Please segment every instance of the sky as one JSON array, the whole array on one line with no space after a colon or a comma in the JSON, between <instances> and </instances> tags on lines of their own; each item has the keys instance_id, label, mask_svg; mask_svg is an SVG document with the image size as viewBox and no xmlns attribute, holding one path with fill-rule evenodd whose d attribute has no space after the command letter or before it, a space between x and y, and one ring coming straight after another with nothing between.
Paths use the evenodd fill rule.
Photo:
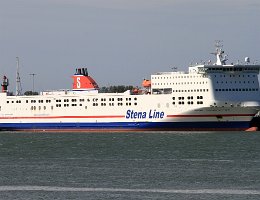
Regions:
<instances>
[{"instance_id":1,"label":"sky","mask_svg":"<svg viewBox=\"0 0 260 200\"><path fill-rule=\"evenodd\" d=\"M87 67L90 75L95 79L99 86L124 85L140 86L144 78L149 79L151 74L164 71L171 71L173 67L177 67L179 71L187 71L191 63L216 59L210 53L215 51L214 40L222 40L230 62L243 61L246 56L250 57L251 61L260 61L260 28L259 24L260 16L260 0L254 0L130 0L0 0L0 79L4 75L8 76L10 84L9 90L15 91L16 57L19 57L20 65L20 74L23 92L32 90L32 73L36 74L34 78L34 87L36 91L59 89L69 89L73 86L71 77L77 67Z\"/></svg>"}]
</instances>

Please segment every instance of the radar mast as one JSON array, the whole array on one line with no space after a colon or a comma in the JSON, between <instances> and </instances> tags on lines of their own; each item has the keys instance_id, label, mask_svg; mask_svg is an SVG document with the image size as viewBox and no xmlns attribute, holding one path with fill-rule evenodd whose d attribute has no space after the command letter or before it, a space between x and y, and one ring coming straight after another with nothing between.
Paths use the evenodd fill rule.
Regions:
<instances>
[{"instance_id":1,"label":"radar mast","mask_svg":"<svg viewBox=\"0 0 260 200\"><path fill-rule=\"evenodd\" d=\"M214 64L219 65L226 65L226 61L228 60L227 57L228 56L224 54L223 46L222 42L224 42L220 40L216 40L215 43L216 51L213 53L211 54L214 54L217 58L217 62Z\"/></svg>"},{"instance_id":2,"label":"radar mast","mask_svg":"<svg viewBox=\"0 0 260 200\"><path fill-rule=\"evenodd\" d=\"M19 66L20 68L19 63L19 57L16 57L16 62L17 66L15 67L17 67L16 72L16 96L20 96L22 93L22 89L20 77L19 72Z\"/></svg>"}]
</instances>

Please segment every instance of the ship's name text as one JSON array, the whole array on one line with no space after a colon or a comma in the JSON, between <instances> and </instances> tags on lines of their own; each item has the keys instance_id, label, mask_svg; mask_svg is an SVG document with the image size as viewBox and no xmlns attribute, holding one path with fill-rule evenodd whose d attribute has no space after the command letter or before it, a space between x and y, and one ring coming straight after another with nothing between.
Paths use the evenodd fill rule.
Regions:
<instances>
[{"instance_id":1,"label":"ship's name text","mask_svg":"<svg viewBox=\"0 0 260 200\"><path fill-rule=\"evenodd\" d=\"M126 119L144 119L148 118L151 119L155 119L160 118L161 120L164 116L164 112L162 111L150 110L147 112L141 111L127 110L126 115Z\"/></svg>"}]
</instances>

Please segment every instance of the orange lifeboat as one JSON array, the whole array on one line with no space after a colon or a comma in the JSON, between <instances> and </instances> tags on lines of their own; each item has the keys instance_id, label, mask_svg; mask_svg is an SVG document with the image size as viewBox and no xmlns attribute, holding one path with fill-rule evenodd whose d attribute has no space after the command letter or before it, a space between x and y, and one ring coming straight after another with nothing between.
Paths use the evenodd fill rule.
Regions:
<instances>
[{"instance_id":1,"label":"orange lifeboat","mask_svg":"<svg viewBox=\"0 0 260 200\"><path fill-rule=\"evenodd\" d=\"M142 83L142 86L146 88L150 88L151 86L151 81L146 79L144 79Z\"/></svg>"}]
</instances>

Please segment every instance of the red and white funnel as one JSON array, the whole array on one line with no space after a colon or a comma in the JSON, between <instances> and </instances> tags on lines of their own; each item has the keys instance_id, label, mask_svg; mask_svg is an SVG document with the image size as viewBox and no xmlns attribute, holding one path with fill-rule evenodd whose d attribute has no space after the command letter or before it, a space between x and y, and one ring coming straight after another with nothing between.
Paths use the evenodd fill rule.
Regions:
<instances>
[{"instance_id":1,"label":"red and white funnel","mask_svg":"<svg viewBox=\"0 0 260 200\"><path fill-rule=\"evenodd\" d=\"M72 76L73 80L73 90L85 90L98 89L98 86L94 79L90 76L88 74L87 68L77 68L76 71L76 73Z\"/></svg>"}]
</instances>

